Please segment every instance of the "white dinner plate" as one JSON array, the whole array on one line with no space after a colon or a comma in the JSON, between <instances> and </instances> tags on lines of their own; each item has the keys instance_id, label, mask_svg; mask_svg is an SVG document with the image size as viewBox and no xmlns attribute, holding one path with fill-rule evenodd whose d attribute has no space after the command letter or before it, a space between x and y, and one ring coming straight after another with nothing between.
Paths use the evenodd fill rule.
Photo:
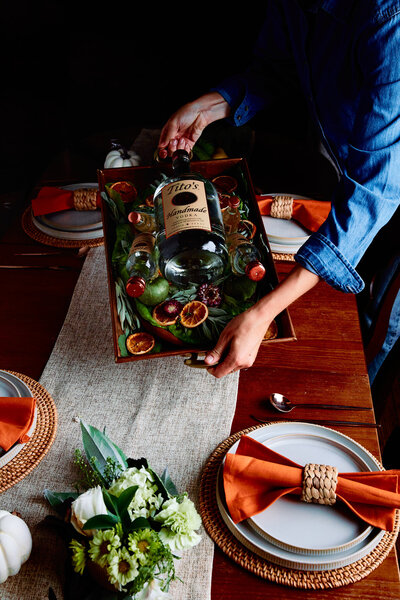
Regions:
<instances>
[{"instance_id":1,"label":"white dinner plate","mask_svg":"<svg viewBox=\"0 0 400 600\"><path fill-rule=\"evenodd\" d=\"M273 562L290 567L306 570L324 570L346 565L366 555L381 539L383 532L370 526L357 518L353 513L338 502L334 507L330 507L304 503L293 496L288 495L278 500L265 511L235 526L223 502L223 488L218 487L219 505L222 517L233 534L243 543L247 542L252 549ZM278 423L250 432L249 436L301 465L310 462L314 462L334 465L342 472L380 470L379 464L371 454L353 440L333 430L316 425L305 423ZM238 442L229 451L235 452ZM220 476L219 486L223 484Z\"/></svg>"},{"instance_id":2,"label":"white dinner plate","mask_svg":"<svg viewBox=\"0 0 400 600\"><path fill-rule=\"evenodd\" d=\"M69 210L59 211L45 215L35 216L32 215L33 222L38 229L49 236L61 239L78 240L93 239L103 236L101 212L99 208L93 211L78 211L71 209ZM62 186L62 189L71 190L82 188L98 188L98 184L94 183L80 183Z\"/></svg>"},{"instance_id":3,"label":"white dinner plate","mask_svg":"<svg viewBox=\"0 0 400 600\"><path fill-rule=\"evenodd\" d=\"M293 219L281 219L265 215L262 218L266 234L273 252L290 253L295 253L310 236L311 232ZM270 193L261 195L272 196L283 195L301 199L310 199L297 194L293 194L278 192L280 193Z\"/></svg>"},{"instance_id":4,"label":"white dinner plate","mask_svg":"<svg viewBox=\"0 0 400 600\"><path fill-rule=\"evenodd\" d=\"M32 397L32 393L28 386L23 381L13 374L0 370L0 397ZM5 453L0 447L0 468L4 467L9 462L24 448L25 444L17 443ZM37 407L35 407L34 419L27 435L31 436L35 428L37 419Z\"/></svg>"}]
</instances>

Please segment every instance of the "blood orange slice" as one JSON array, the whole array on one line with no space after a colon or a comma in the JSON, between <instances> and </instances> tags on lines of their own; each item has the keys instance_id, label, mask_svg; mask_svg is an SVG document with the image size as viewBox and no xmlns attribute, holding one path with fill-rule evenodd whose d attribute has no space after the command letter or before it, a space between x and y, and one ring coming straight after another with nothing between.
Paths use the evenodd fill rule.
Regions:
<instances>
[{"instance_id":1,"label":"blood orange slice","mask_svg":"<svg viewBox=\"0 0 400 600\"><path fill-rule=\"evenodd\" d=\"M180 319L182 325L188 328L194 328L198 326L206 320L208 316L208 307L202 301L193 300L185 305L182 310L180 314Z\"/></svg>"},{"instance_id":2,"label":"blood orange slice","mask_svg":"<svg viewBox=\"0 0 400 600\"><path fill-rule=\"evenodd\" d=\"M154 336L148 333L144 332L140 332L129 335L126 341L126 345L127 349L131 354L136 355L144 354L150 352L153 348L155 344L155 340Z\"/></svg>"}]
</instances>

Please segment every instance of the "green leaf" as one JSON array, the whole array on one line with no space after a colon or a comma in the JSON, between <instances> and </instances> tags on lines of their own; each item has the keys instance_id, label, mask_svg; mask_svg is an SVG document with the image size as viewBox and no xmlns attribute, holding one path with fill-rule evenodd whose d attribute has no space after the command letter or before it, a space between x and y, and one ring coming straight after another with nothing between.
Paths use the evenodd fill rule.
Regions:
<instances>
[{"instance_id":1,"label":"green leaf","mask_svg":"<svg viewBox=\"0 0 400 600\"><path fill-rule=\"evenodd\" d=\"M119 447L115 444L103 433L98 429L85 423L82 419L80 422L81 426L83 444L85 452L89 462L95 471L103 478L108 459L110 459L124 471L127 467L127 458Z\"/></svg>"},{"instance_id":2,"label":"green leaf","mask_svg":"<svg viewBox=\"0 0 400 600\"><path fill-rule=\"evenodd\" d=\"M165 488L170 495L171 496L176 496L178 495L178 491L170 476L169 472L168 467L166 467L163 472L160 478Z\"/></svg>"},{"instance_id":3,"label":"green leaf","mask_svg":"<svg viewBox=\"0 0 400 600\"><path fill-rule=\"evenodd\" d=\"M102 492L104 501L107 508L110 512L118 516L118 512L117 499L105 489L103 487Z\"/></svg>"},{"instance_id":4,"label":"green leaf","mask_svg":"<svg viewBox=\"0 0 400 600\"><path fill-rule=\"evenodd\" d=\"M64 503L65 501L70 499L75 500L79 496L79 492L65 492L63 493L53 492L46 488L44 491L44 496L49 503L53 507L57 507Z\"/></svg>"},{"instance_id":5,"label":"green leaf","mask_svg":"<svg viewBox=\"0 0 400 600\"><path fill-rule=\"evenodd\" d=\"M128 508L132 501L139 487L140 486L136 485L128 488L124 490L116 500L117 509L120 516L127 512Z\"/></svg>"},{"instance_id":6,"label":"green leaf","mask_svg":"<svg viewBox=\"0 0 400 600\"><path fill-rule=\"evenodd\" d=\"M119 518L115 515L110 513L104 514L97 515L87 520L83 528L84 530L99 529L111 529L115 524L119 522Z\"/></svg>"},{"instance_id":7,"label":"green leaf","mask_svg":"<svg viewBox=\"0 0 400 600\"><path fill-rule=\"evenodd\" d=\"M120 351L122 357L126 357L129 356L129 353L126 348L126 340L129 334L124 333L126 334L121 334L118 338L118 344Z\"/></svg>"},{"instance_id":8,"label":"green leaf","mask_svg":"<svg viewBox=\"0 0 400 600\"><path fill-rule=\"evenodd\" d=\"M133 531L141 529L151 529L152 527L150 523L146 518L142 517L139 517L132 521L129 527L129 531Z\"/></svg>"}]
</instances>

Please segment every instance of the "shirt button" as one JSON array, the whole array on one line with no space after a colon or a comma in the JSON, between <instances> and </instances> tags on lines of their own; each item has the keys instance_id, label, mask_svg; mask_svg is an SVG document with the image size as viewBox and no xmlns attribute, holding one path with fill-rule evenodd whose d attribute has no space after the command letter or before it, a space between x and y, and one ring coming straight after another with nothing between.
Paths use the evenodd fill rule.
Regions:
<instances>
[{"instance_id":1,"label":"shirt button","mask_svg":"<svg viewBox=\"0 0 400 600\"><path fill-rule=\"evenodd\" d=\"M247 112L249 109L250 108L246 105L244 108L245 111Z\"/></svg>"},{"instance_id":2,"label":"shirt button","mask_svg":"<svg viewBox=\"0 0 400 600\"><path fill-rule=\"evenodd\" d=\"M241 115L238 115L237 118L238 121L242 120L241 119Z\"/></svg>"}]
</instances>

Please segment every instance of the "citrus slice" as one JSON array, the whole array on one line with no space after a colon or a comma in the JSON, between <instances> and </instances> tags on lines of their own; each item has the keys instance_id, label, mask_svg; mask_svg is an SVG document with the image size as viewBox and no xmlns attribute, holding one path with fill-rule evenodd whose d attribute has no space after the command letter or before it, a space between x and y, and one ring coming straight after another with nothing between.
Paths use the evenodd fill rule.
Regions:
<instances>
[{"instance_id":1,"label":"citrus slice","mask_svg":"<svg viewBox=\"0 0 400 600\"><path fill-rule=\"evenodd\" d=\"M126 341L126 345L127 349L131 354L136 355L144 354L150 352L153 348L155 344L155 340L154 336L148 333L144 332L140 332L129 335Z\"/></svg>"},{"instance_id":2,"label":"citrus slice","mask_svg":"<svg viewBox=\"0 0 400 600\"><path fill-rule=\"evenodd\" d=\"M230 195L218 192L219 200L221 210L226 210L224 209L228 208L229 204Z\"/></svg>"},{"instance_id":3,"label":"citrus slice","mask_svg":"<svg viewBox=\"0 0 400 600\"><path fill-rule=\"evenodd\" d=\"M162 302L154 307L152 314L153 319L161 326L167 326L172 325L176 322L178 315L174 316L169 315L165 312L164 308L165 302Z\"/></svg>"},{"instance_id":4,"label":"citrus slice","mask_svg":"<svg viewBox=\"0 0 400 600\"><path fill-rule=\"evenodd\" d=\"M275 320L273 320L264 335L263 340L268 340L275 339L277 336L278 332L278 328L277 324Z\"/></svg>"},{"instance_id":5,"label":"citrus slice","mask_svg":"<svg viewBox=\"0 0 400 600\"><path fill-rule=\"evenodd\" d=\"M124 203L128 203L133 201L137 196L137 190L133 183L126 181L119 181L113 183L109 185L109 192L112 199L114 193L118 193Z\"/></svg>"},{"instance_id":6,"label":"citrus slice","mask_svg":"<svg viewBox=\"0 0 400 600\"><path fill-rule=\"evenodd\" d=\"M239 222L239 223L237 231L241 234L248 239L253 239L255 235L257 228L255 224L248 220L243 220Z\"/></svg>"},{"instance_id":7,"label":"citrus slice","mask_svg":"<svg viewBox=\"0 0 400 600\"><path fill-rule=\"evenodd\" d=\"M188 328L193 328L198 326L206 320L208 316L208 307L202 301L193 300L185 305L182 310L180 314L180 320L182 325Z\"/></svg>"},{"instance_id":8,"label":"citrus slice","mask_svg":"<svg viewBox=\"0 0 400 600\"><path fill-rule=\"evenodd\" d=\"M231 194L237 188L238 184L237 180L233 177L229 175L220 175L213 178L212 181L218 192L227 194Z\"/></svg>"}]
</instances>

